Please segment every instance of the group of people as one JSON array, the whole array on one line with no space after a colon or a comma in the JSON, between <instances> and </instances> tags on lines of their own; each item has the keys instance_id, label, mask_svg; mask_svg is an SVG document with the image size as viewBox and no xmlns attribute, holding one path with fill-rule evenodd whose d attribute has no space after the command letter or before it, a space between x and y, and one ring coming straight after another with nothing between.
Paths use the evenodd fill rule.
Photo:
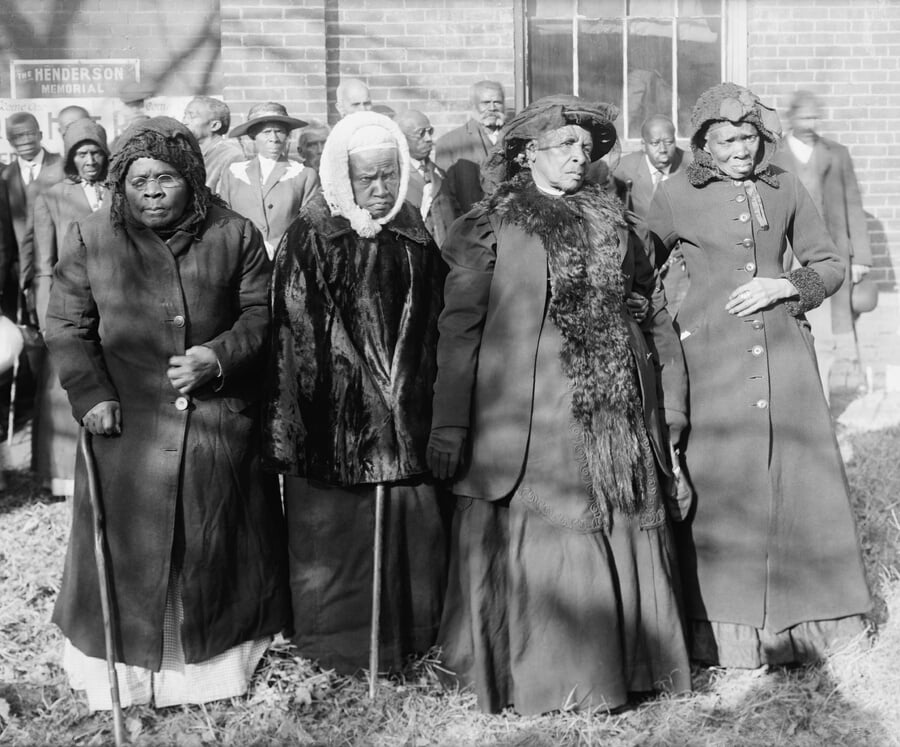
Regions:
<instances>
[{"instance_id":1,"label":"group of people","mask_svg":"<svg viewBox=\"0 0 900 747\"><path fill-rule=\"evenodd\" d=\"M103 499L123 704L199 702L242 694L273 634L289 635L300 654L347 675L369 666L373 567L381 566L379 671L394 671L435 644L446 680L475 690L482 710L528 713L624 706L635 692L690 690L692 663L744 667L820 660L833 645L864 634L869 597L844 473L805 315L835 293L849 272L802 176L775 165L781 145L779 118L749 90L726 82L703 93L693 110L689 155L676 148L673 123L658 115L644 123L641 153L604 167L618 148L616 107L565 95L545 97L508 116L501 85L485 80L472 87L472 117L434 143L432 123L418 110L378 114L363 82L349 79L336 91L340 121L302 141L303 162L287 154L290 131L308 126L274 102L255 107L230 135L252 139L255 157L243 158L223 139L231 123L220 101L195 98L181 122L163 116L134 121L109 153L102 130L90 118L67 129L68 200L85 200L80 213L54 206L62 187L41 196L51 220L35 210L33 233L53 234L53 252L35 263L37 309L51 361L47 376L68 395L70 423L91 432ZM64 666L93 709L110 707L85 462L77 455L72 530L54 619L66 637Z\"/></svg>"}]
</instances>

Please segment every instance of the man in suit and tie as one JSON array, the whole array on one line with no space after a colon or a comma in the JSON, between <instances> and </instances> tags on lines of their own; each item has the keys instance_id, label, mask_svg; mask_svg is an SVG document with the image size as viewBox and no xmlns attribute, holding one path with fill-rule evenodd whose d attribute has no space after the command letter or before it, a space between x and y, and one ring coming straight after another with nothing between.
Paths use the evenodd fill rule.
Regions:
<instances>
[{"instance_id":1,"label":"man in suit and tie","mask_svg":"<svg viewBox=\"0 0 900 747\"><path fill-rule=\"evenodd\" d=\"M675 125L669 117L662 115L653 115L644 121L641 128L641 149L622 158L613 175L615 190L625 203L627 220L646 247L652 261L656 262L646 223L653 196L659 183L666 180L687 167L692 159L691 154L676 145ZM687 289L688 280L684 263L679 250L675 249L659 269L666 291L669 310L674 316Z\"/></svg>"},{"instance_id":2,"label":"man in suit and tie","mask_svg":"<svg viewBox=\"0 0 900 747\"><path fill-rule=\"evenodd\" d=\"M44 149L42 143L43 136L36 118L29 112L15 112L6 119L6 135L16 154L16 159L0 171L0 178L5 184L8 202L8 212L17 249L6 259L7 287L3 295L6 297L10 288L10 278L15 278L17 274L11 270L17 261L19 288L28 289L33 277L33 249L30 233L29 219L35 197L41 190L61 181L64 177L61 157ZM11 299L4 298L4 310L15 316L17 297L14 291Z\"/></svg>"},{"instance_id":3,"label":"man in suit and tie","mask_svg":"<svg viewBox=\"0 0 900 747\"><path fill-rule=\"evenodd\" d=\"M466 123L440 137L435 144L435 162L447 175L447 188L457 217L469 211L474 204L482 199L481 167L491 150L498 143L500 130L506 120L504 89L499 82L484 80L474 84L471 89L472 111L470 117Z\"/></svg>"},{"instance_id":4,"label":"man in suit and tie","mask_svg":"<svg viewBox=\"0 0 900 747\"><path fill-rule=\"evenodd\" d=\"M406 138L409 149L410 171L406 200L418 208L428 230L440 248L449 227L455 218L453 209L445 187L446 175L430 158L434 142L433 135L434 130L428 117L420 111L414 110L400 111L395 120Z\"/></svg>"}]
</instances>

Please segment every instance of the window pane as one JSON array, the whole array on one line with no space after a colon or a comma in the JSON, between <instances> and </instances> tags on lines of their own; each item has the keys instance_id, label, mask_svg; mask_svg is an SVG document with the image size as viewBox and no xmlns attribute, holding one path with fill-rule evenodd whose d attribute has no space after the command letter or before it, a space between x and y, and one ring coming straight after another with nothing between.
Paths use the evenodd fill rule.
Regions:
<instances>
[{"instance_id":1,"label":"window pane","mask_svg":"<svg viewBox=\"0 0 900 747\"><path fill-rule=\"evenodd\" d=\"M646 118L655 114L672 115L672 82L673 78L672 61L672 23L663 21L637 20L628 22L628 100L627 137L640 137L640 126Z\"/></svg>"},{"instance_id":2,"label":"window pane","mask_svg":"<svg viewBox=\"0 0 900 747\"><path fill-rule=\"evenodd\" d=\"M674 6L674 0L629 0L627 14L631 17L673 17L675 9Z\"/></svg>"},{"instance_id":3,"label":"window pane","mask_svg":"<svg viewBox=\"0 0 900 747\"><path fill-rule=\"evenodd\" d=\"M679 19L678 24L678 110L677 119L679 134L689 137L691 133L690 122L690 113L699 95L708 88L723 81L721 65L721 18L695 19Z\"/></svg>"},{"instance_id":4,"label":"window pane","mask_svg":"<svg viewBox=\"0 0 900 747\"><path fill-rule=\"evenodd\" d=\"M542 18L571 19L574 7L573 0L529 0L528 5L528 16L532 18Z\"/></svg>"},{"instance_id":5,"label":"window pane","mask_svg":"<svg viewBox=\"0 0 900 747\"><path fill-rule=\"evenodd\" d=\"M578 0L578 13L581 17L596 19L611 19L623 17L624 13L626 0Z\"/></svg>"},{"instance_id":6,"label":"window pane","mask_svg":"<svg viewBox=\"0 0 900 747\"><path fill-rule=\"evenodd\" d=\"M718 16L722 14L722 0L678 0L678 14L680 17L713 15Z\"/></svg>"},{"instance_id":7,"label":"window pane","mask_svg":"<svg viewBox=\"0 0 900 747\"><path fill-rule=\"evenodd\" d=\"M579 95L591 100L612 103L621 108L623 89L623 33L621 20L610 21L582 21L579 25Z\"/></svg>"},{"instance_id":8,"label":"window pane","mask_svg":"<svg viewBox=\"0 0 900 747\"><path fill-rule=\"evenodd\" d=\"M530 102L550 94L562 93L571 94L573 90L573 60L572 21L556 21L530 20L528 26L529 30L528 45L528 75L530 83Z\"/></svg>"}]
</instances>

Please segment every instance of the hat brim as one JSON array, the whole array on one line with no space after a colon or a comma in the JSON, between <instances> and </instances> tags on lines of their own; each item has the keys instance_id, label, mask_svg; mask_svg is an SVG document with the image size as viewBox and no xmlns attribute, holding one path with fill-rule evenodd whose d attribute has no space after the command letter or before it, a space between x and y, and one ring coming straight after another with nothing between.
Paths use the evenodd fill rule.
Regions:
<instances>
[{"instance_id":1,"label":"hat brim","mask_svg":"<svg viewBox=\"0 0 900 747\"><path fill-rule=\"evenodd\" d=\"M307 122L290 116L274 115L265 115L247 121L236 126L229 131L229 137L236 138L248 134L249 130L258 125L268 122L277 122L288 126L289 130L307 126Z\"/></svg>"}]
</instances>

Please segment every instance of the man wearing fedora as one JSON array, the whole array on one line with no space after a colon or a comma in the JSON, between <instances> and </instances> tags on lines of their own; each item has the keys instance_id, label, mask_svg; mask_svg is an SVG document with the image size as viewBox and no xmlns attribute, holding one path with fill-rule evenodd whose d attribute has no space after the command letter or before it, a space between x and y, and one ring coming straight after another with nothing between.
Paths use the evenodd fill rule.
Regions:
<instances>
[{"instance_id":1,"label":"man wearing fedora","mask_svg":"<svg viewBox=\"0 0 900 747\"><path fill-rule=\"evenodd\" d=\"M306 126L307 122L288 116L285 106L274 102L267 102L251 107L246 121L231 130L230 137L235 138L246 135L255 143L256 155L249 160L233 163L223 172L218 194L237 212L252 221L263 234L268 255L272 258L285 231L304 205L319 191L319 181L315 171L287 157L287 148L290 132L294 129Z\"/></svg>"}]
</instances>

